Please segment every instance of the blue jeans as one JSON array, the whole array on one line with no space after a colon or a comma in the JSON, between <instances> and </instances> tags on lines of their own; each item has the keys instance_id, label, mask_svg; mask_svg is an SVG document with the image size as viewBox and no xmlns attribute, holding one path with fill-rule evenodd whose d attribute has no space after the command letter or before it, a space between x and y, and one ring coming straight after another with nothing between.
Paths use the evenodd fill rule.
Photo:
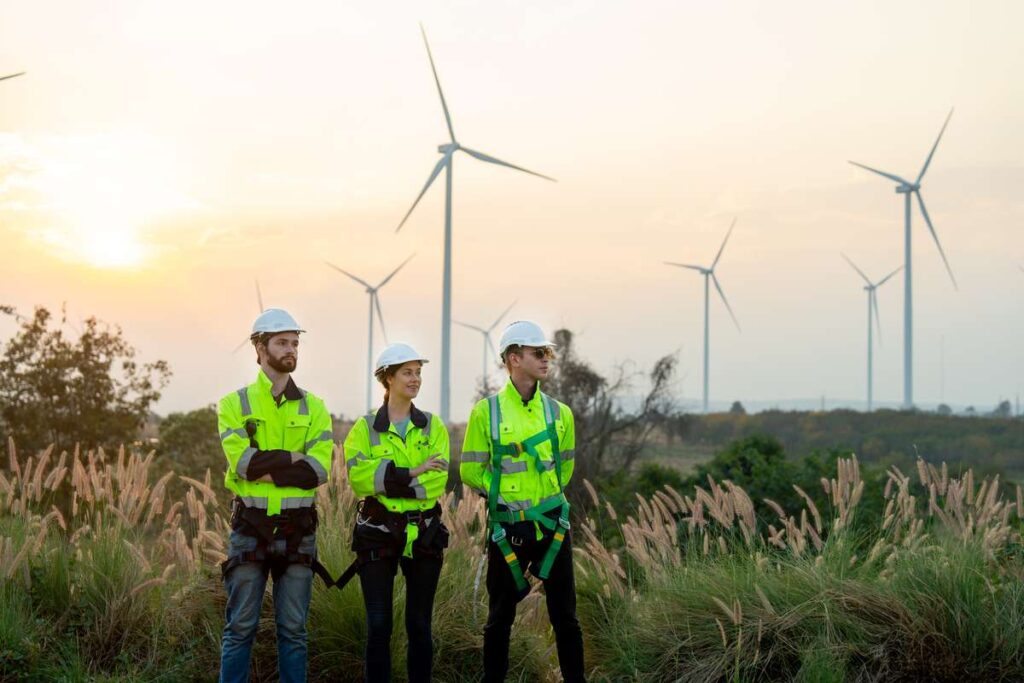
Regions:
<instances>
[{"instance_id":1,"label":"blue jeans","mask_svg":"<svg viewBox=\"0 0 1024 683\"><path fill-rule=\"evenodd\" d=\"M268 575L260 564L246 563L234 568L225 579L227 595L226 620L222 641L220 683L246 683L249 679L251 652L259 621ZM278 649L278 665L281 683L305 683L307 669L307 634L306 623L311 594L313 574L309 567L293 564L273 584L273 599ZM256 549L257 538L231 531L228 552L229 557ZM304 536L297 552L316 556L316 534ZM285 554L284 539L275 541L268 549L271 554Z\"/></svg>"}]
</instances>

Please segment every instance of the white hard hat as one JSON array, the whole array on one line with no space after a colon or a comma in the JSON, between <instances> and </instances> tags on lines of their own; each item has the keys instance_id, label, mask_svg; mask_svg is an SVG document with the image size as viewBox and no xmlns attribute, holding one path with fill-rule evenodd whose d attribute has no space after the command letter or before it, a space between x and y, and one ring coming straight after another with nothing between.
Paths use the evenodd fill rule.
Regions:
<instances>
[{"instance_id":1,"label":"white hard hat","mask_svg":"<svg viewBox=\"0 0 1024 683\"><path fill-rule=\"evenodd\" d=\"M407 362L418 361L425 363L429 361L407 344L398 342L388 345L380 354L377 359L375 367L375 373L381 369L394 365L400 365Z\"/></svg>"},{"instance_id":2,"label":"white hard hat","mask_svg":"<svg viewBox=\"0 0 1024 683\"><path fill-rule=\"evenodd\" d=\"M282 309L270 308L262 312L253 323L251 335L253 338L257 335L268 333L273 334L284 332L293 332L300 333L305 332L290 314Z\"/></svg>"},{"instance_id":3,"label":"white hard hat","mask_svg":"<svg viewBox=\"0 0 1024 683\"><path fill-rule=\"evenodd\" d=\"M499 345L499 356L503 355L506 349L513 345L536 347L555 347L556 344L548 340L540 326L530 321L516 321L509 324L502 333Z\"/></svg>"}]
</instances>

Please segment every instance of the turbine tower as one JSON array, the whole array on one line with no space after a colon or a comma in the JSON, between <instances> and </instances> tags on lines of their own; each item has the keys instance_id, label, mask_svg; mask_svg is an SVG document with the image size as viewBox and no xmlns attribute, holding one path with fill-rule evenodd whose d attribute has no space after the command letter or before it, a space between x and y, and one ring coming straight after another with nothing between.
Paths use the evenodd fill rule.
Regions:
<instances>
[{"instance_id":1,"label":"turbine tower","mask_svg":"<svg viewBox=\"0 0 1024 683\"><path fill-rule=\"evenodd\" d=\"M456 139L450 114L442 90L424 29L421 23L421 30L446 122L450 140L437 148L442 156L433 169L421 191L397 227L396 232L401 229L421 199L442 170L446 170L445 187L445 216L441 347L441 375L440 416L447 422L449 418L450 398L450 353L452 237L451 233L452 205L452 170L454 154L460 150L479 160L523 172L553 181L554 179L463 146Z\"/></svg>"},{"instance_id":2,"label":"turbine tower","mask_svg":"<svg viewBox=\"0 0 1024 683\"><path fill-rule=\"evenodd\" d=\"M867 411L872 413L873 407L873 334L872 317L879 333L879 340L881 344L881 333L876 290L900 271L902 267L896 269L877 283L872 283L862 270L856 266L852 260L843 253L843 257L865 282L864 290L868 292L868 300L867 325L868 329L867 338Z\"/></svg>"},{"instance_id":3,"label":"turbine tower","mask_svg":"<svg viewBox=\"0 0 1024 683\"><path fill-rule=\"evenodd\" d=\"M366 292L369 296L369 317L368 332L366 408L368 414L372 408L372 389L374 381L373 372L373 339L375 310L378 318L384 340L387 344L387 337L379 297L379 290L385 285L413 258L414 254L404 261L377 285L373 286L364 280L333 264L325 262L331 268L345 275L364 287Z\"/></svg>"},{"instance_id":4,"label":"turbine tower","mask_svg":"<svg viewBox=\"0 0 1024 683\"><path fill-rule=\"evenodd\" d=\"M490 336L491 333L517 302L515 300L487 329L459 321L454 321L457 325L474 330L482 334L483 338L483 373L482 375L485 388L487 385L487 379L488 369L487 358L489 350L493 355L496 360L499 356Z\"/></svg>"},{"instance_id":5,"label":"turbine tower","mask_svg":"<svg viewBox=\"0 0 1024 683\"><path fill-rule=\"evenodd\" d=\"M701 266L671 262L664 262L668 265L699 271L704 278L704 347L703 370L703 413L709 413L709 361L710 357L709 348L709 284L713 283L737 329L741 331L737 320L715 274L715 269L722 255L723 251L736 223L734 219L720 248L711 266L707 268Z\"/></svg>"},{"instance_id":6,"label":"turbine tower","mask_svg":"<svg viewBox=\"0 0 1024 683\"><path fill-rule=\"evenodd\" d=\"M904 243L905 253L904 274L905 278L904 313L904 392L903 407L908 409L913 407L913 319L912 272L911 194L916 197L921 213L934 241L955 289L958 289L956 281L931 220L920 192L922 179L927 171L943 134L953 113L951 109L922 168L915 181L910 181L894 174L889 173L852 161L850 163L897 183L896 193L904 195Z\"/></svg>"}]
</instances>

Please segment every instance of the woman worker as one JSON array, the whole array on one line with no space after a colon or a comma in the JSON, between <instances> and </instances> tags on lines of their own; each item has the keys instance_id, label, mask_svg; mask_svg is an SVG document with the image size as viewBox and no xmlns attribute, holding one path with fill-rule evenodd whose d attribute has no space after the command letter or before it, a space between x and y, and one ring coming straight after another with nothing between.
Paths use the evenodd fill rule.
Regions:
<instances>
[{"instance_id":1,"label":"woman worker","mask_svg":"<svg viewBox=\"0 0 1024 683\"><path fill-rule=\"evenodd\" d=\"M365 681L374 683L390 681L393 592L398 566L402 569L406 585L405 623L409 642L407 659L408 679L413 683L431 680L433 649L431 625L434 598L442 565L443 550L448 544L448 531L441 522L439 498L445 490L449 459L449 439L446 427L437 415L421 411L413 403L421 387L421 368L428 361L407 344L395 343L385 348L377 359L375 376L385 389L382 407L356 421L343 443L349 482L359 499L352 548L356 552L367 617L368 633L365 661Z\"/></svg>"}]
</instances>

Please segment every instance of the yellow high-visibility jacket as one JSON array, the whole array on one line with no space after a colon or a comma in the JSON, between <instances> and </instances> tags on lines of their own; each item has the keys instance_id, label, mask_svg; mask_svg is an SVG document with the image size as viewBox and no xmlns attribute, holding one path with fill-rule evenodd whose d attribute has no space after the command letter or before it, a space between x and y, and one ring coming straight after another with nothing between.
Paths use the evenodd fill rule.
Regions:
<instances>
[{"instance_id":1,"label":"yellow high-visibility jacket","mask_svg":"<svg viewBox=\"0 0 1024 683\"><path fill-rule=\"evenodd\" d=\"M331 417L321 399L295 385L291 377L278 401L272 396L272 381L260 370L255 382L223 397L218 406L218 427L228 466L224 478L225 486L240 497L245 506L264 509L268 515L279 514L282 510L313 506L316 488L328 481L334 447ZM266 474L272 476L273 482L256 481Z\"/></svg>"},{"instance_id":2,"label":"yellow high-visibility jacket","mask_svg":"<svg viewBox=\"0 0 1024 683\"><path fill-rule=\"evenodd\" d=\"M460 465L460 475L464 483L485 496L489 496L493 476L492 435L496 431L500 444L514 446L539 437L547 428L539 383L529 401L524 401L511 380L496 394L501 419L493 425L489 399L482 399L474 406L467 425ZM510 510L526 510L561 495L553 459L551 441L546 439L528 448L519 449L518 455L502 455L498 503ZM558 440L561 463L561 482L563 489L572 477L574 466L575 432L573 415L568 405L549 398Z\"/></svg>"},{"instance_id":3,"label":"yellow high-visibility jacket","mask_svg":"<svg viewBox=\"0 0 1024 683\"><path fill-rule=\"evenodd\" d=\"M410 470L420 465L433 456L439 456L447 463L450 457L448 432L440 417L412 407L409 423L404 440L389 420L387 406L383 405L378 411L359 418L354 424L344 442L345 461L350 483L356 495L362 498L373 496L392 512L405 512L431 509L444 492L448 475L447 470L425 472L416 477L410 476Z\"/></svg>"}]
</instances>

